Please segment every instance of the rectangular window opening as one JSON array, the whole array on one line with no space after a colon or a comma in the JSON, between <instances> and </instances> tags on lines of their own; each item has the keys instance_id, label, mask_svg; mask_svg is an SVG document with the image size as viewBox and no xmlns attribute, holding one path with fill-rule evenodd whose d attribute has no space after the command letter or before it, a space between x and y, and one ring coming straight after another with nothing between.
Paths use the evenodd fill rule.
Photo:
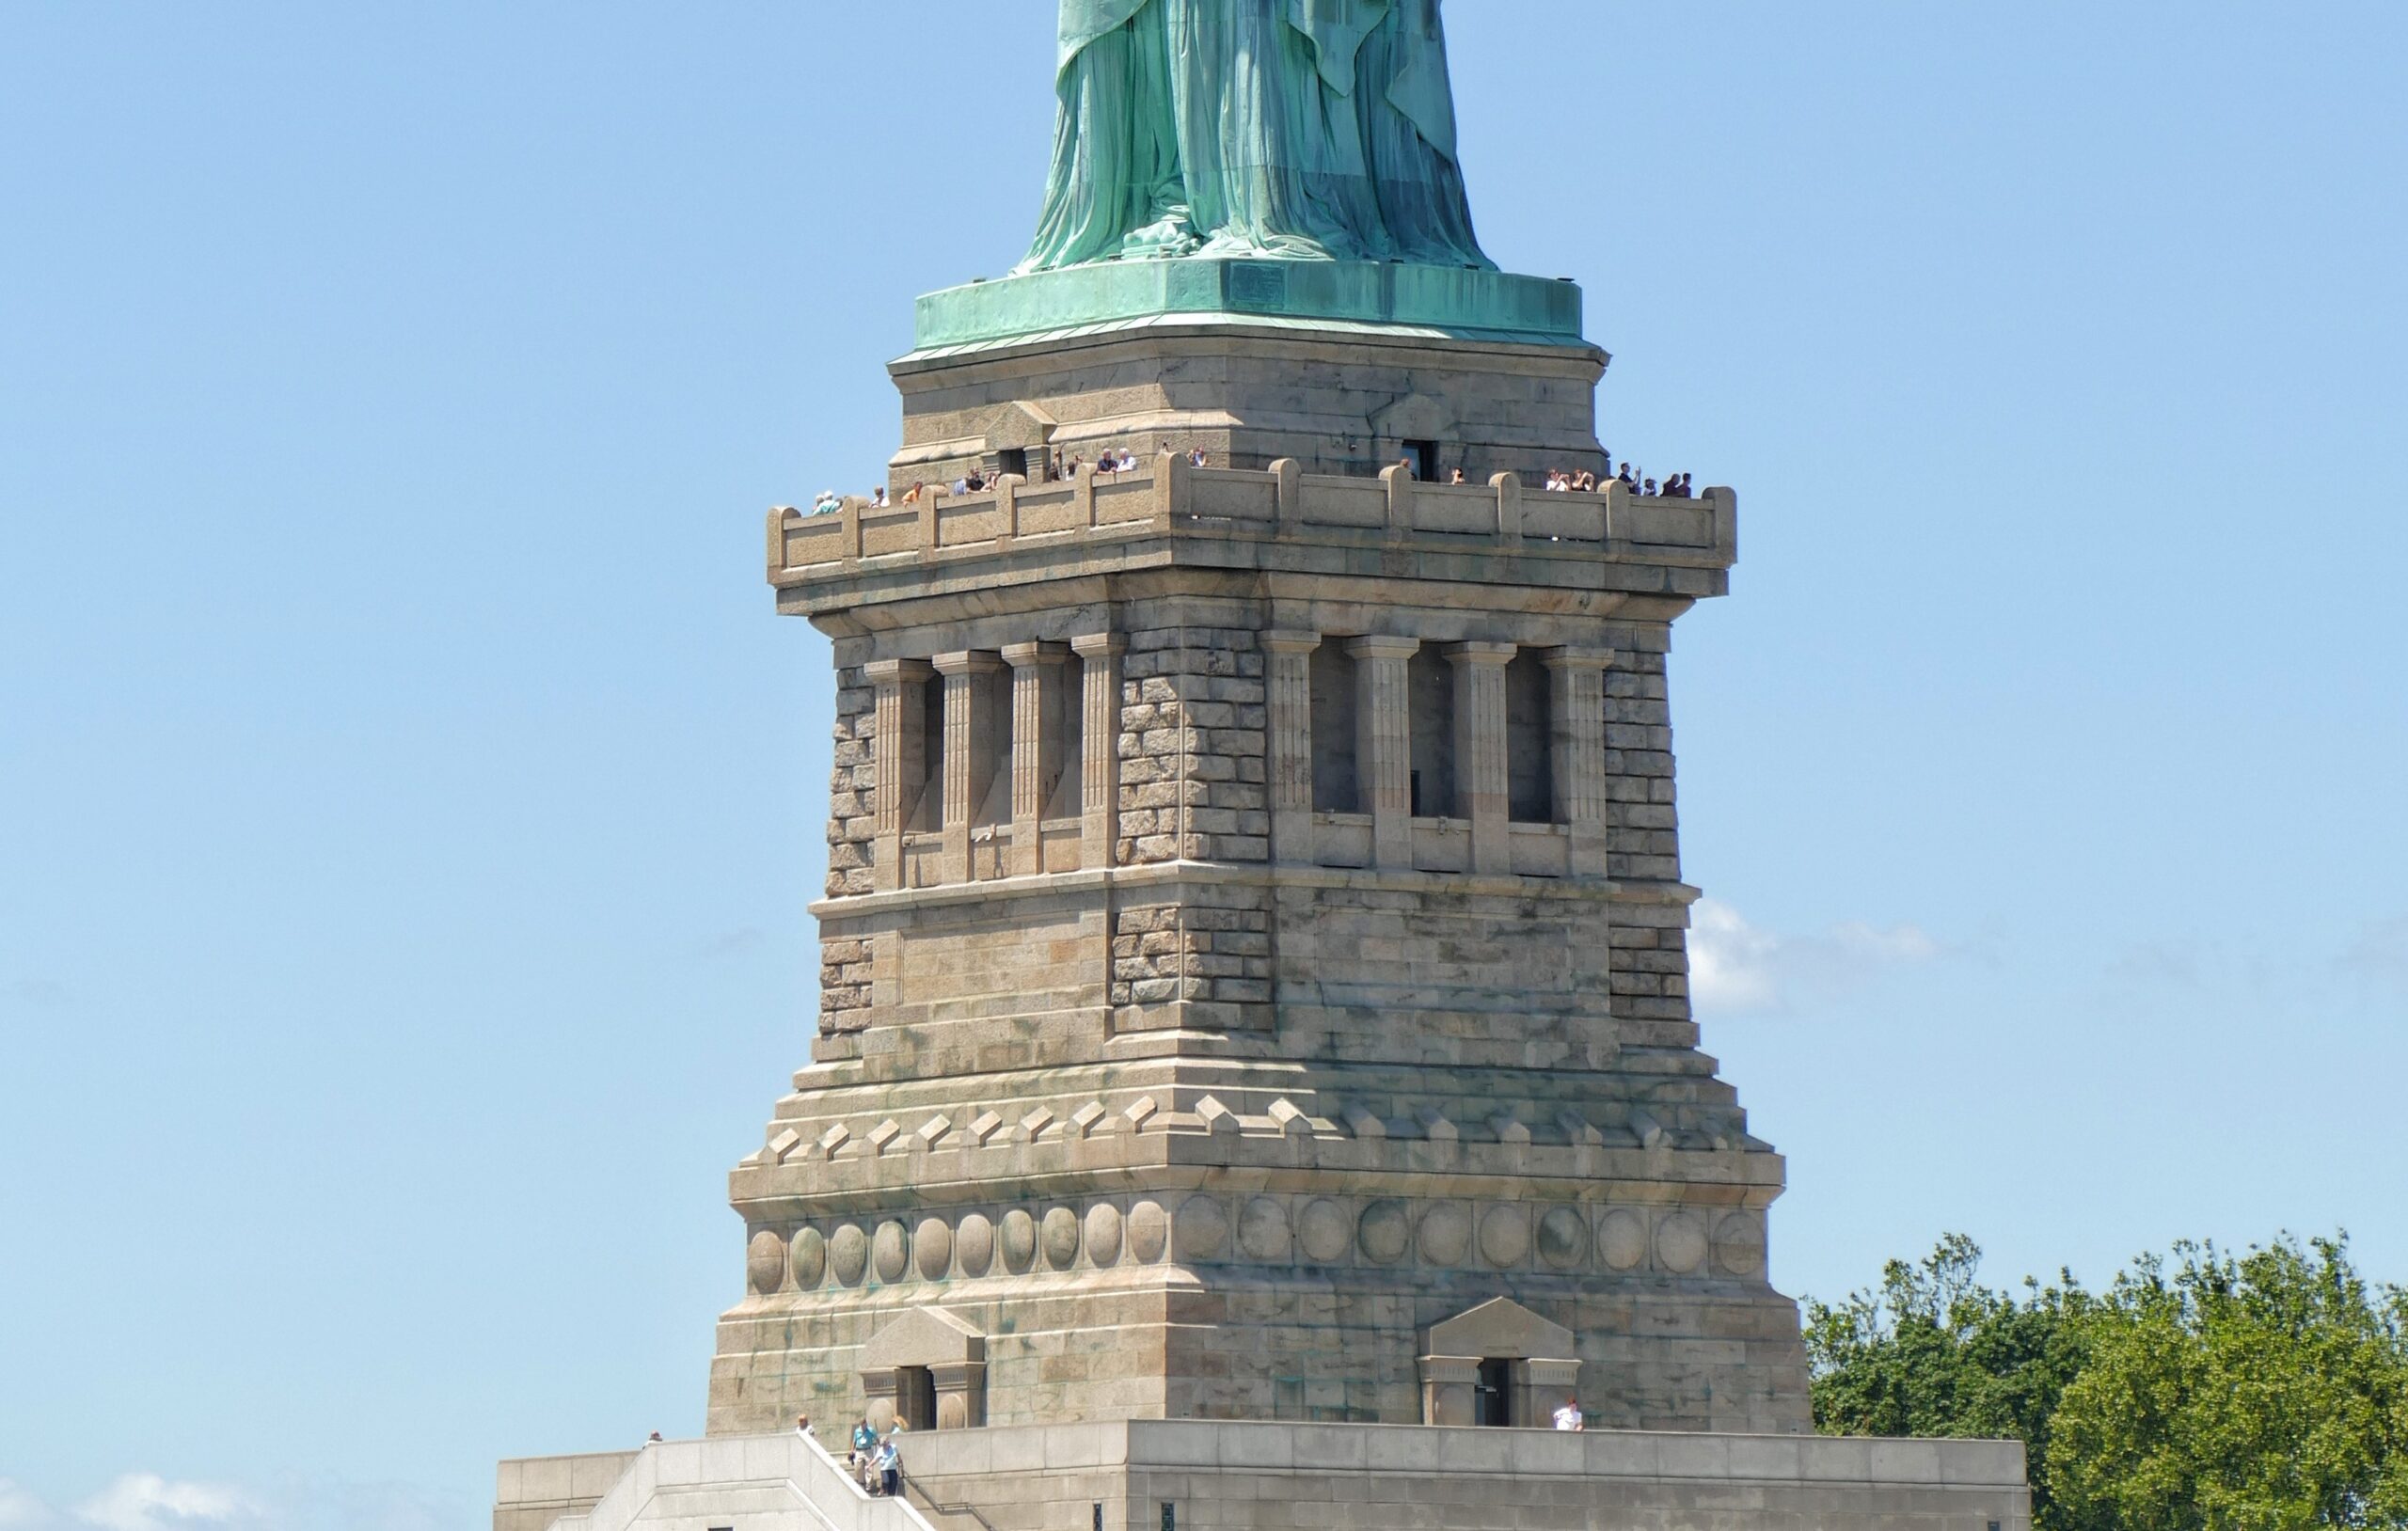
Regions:
<instances>
[{"instance_id":1,"label":"rectangular window opening","mask_svg":"<svg viewBox=\"0 0 2408 1531\"><path fill-rule=\"evenodd\" d=\"M1362 813L1356 762L1356 661L1343 651L1344 639L1325 637L1309 656L1308 676L1310 696L1312 805L1317 812L1339 813Z\"/></svg>"},{"instance_id":2,"label":"rectangular window opening","mask_svg":"<svg viewBox=\"0 0 2408 1531\"><path fill-rule=\"evenodd\" d=\"M932 1370L926 1366L905 1366L897 1369L896 1413L908 1429L915 1431L934 1430L936 1423L936 1396Z\"/></svg>"},{"instance_id":3,"label":"rectangular window opening","mask_svg":"<svg viewBox=\"0 0 2408 1531\"><path fill-rule=\"evenodd\" d=\"M1439 460L1439 444L1433 440L1409 440L1402 442L1402 454L1416 480L1424 482L1435 482L1437 478Z\"/></svg>"},{"instance_id":4,"label":"rectangular window opening","mask_svg":"<svg viewBox=\"0 0 2408 1531\"><path fill-rule=\"evenodd\" d=\"M1487 1358L1481 1362L1475 1388L1475 1424L1483 1427L1510 1427L1513 1423L1511 1416L1511 1388L1513 1361L1510 1358Z\"/></svg>"},{"instance_id":5,"label":"rectangular window opening","mask_svg":"<svg viewBox=\"0 0 2408 1531\"><path fill-rule=\"evenodd\" d=\"M1553 821L1552 726L1549 675L1535 650L1522 650L1507 667L1505 678L1507 723L1507 757L1509 818L1515 823L1547 824Z\"/></svg>"},{"instance_id":6,"label":"rectangular window opening","mask_svg":"<svg viewBox=\"0 0 2408 1531\"><path fill-rule=\"evenodd\" d=\"M1454 752L1455 679L1451 663L1433 645L1425 644L1406 661L1413 815L1422 817L1458 815Z\"/></svg>"},{"instance_id":7,"label":"rectangular window opening","mask_svg":"<svg viewBox=\"0 0 2408 1531\"><path fill-rule=\"evenodd\" d=\"M945 752L944 680L941 675L921 686L923 742L922 756L924 770L911 829L927 830L941 829L943 818L943 792Z\"/></svg>"}]
</instances>

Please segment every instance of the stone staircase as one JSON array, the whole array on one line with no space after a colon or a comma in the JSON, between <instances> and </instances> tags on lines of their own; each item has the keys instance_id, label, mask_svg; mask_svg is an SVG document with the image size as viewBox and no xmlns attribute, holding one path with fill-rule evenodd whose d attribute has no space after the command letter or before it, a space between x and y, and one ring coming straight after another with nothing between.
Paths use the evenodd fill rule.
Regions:
<instances>
[{"instance_id":1,"label":"stone staircase","mask_svg":"<svg viewBox=\"0 0 2408 1531\"><path fill-rule=\"evenodd\" d=\"M863 1491L841 1463L816 1441L791 1433L663 1443L646 1446L590 1510L555 1519L551 1531L649 1531L659 1528L740 1523L748 1531L934 1531L929 1523L903 1498L872 1497Z\"/></svg>"}]
</instances>

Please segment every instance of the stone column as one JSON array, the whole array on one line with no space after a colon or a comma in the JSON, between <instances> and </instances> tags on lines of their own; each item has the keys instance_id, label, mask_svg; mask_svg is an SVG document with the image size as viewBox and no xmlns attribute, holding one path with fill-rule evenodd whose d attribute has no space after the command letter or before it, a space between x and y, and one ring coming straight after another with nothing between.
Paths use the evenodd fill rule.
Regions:
<instances>
[{"instance_id":1,"label":"stone column","mask_svg":"<svg viewBox=\"0 0 2408 1531\"><path fill-rule=\"evenodd\" d=\"M1430 1426L1468 1427L1476 1424L1475 1393L1481 1364L1481 1358L1430 1355L1419 1358L1423 1395L1423 1424Z\"/></svg>"},{"instance_id":2,"label":"stone column","mask_svg":"<svg viewBox=\"0 0 2408 1531\"><path fill-rule=\"evenodd\" d=\"M1361 794L1373 817L1373 863L1380 868L1409 869L1413 863L1410 781L1410 729L1407 661L1419 647L1418 639L1370 636L1349 640L1346 651L1356 662L1357 777Z\"/></svg>"},{"instance_id":3,"label":"stone column","mask_svg":"<svg viewBox=\"0 0 2408 1531\"><path fill-rule=\"evenodd\" d=\"M936 1416L933 1427L940 1430L976 1428L984 1425L985 1364L982 1360L955 1363L937 1363L930 1365L936 1397Z\"/></svg>"},{"instance_id":4,"label":"stone column","mask_svg":"<svg viewBox=\"0 0 2408 1531\"><path fill-rule=\"evenodd\" d=\"M1011 764L1012 847L1006 868L1011 876L1036 876L1045 871L1041 843L1043 810L1062 774L1062 668L1071 653L1066 644L1031 642L1007 646L1000 652L1012 670Z\"/></svg>"},{"instance_id":5,"label":"stone column","mask_svg":"<svg viewBox=\"0 0 2408 1531\"><path fill-rule=\"evenodd\" d=\"M1106 633L1074 637L1070 647L1084 661L1081 750L1083 835L1081 865L1087 870L1113 867L1118 829L1117 788L1121 701L1121 655L1127 645L1123 636ZM1082 480L1088 481L1089 466L1082 466Z\"/></svg>"},{"instance_id":6,"label":"stone column","mask_svg":"<svg viewBox=\"0 0 2408 1531\"><path fill-rule=\"evenodd\" d=\"M921 688L934 674L930 666L921 660L894 659L870 662L865 669L875 687L874 715L875 805L873 863L874 887L890 892L907 885L902 836L923 787L926 768L925 712Z\"/></svg>"},{"instance_id":7,"label":"stone column","mask_svg":"<svg viewBox=\"0 0 2408 1531\"><path fill-rule=\"evenodd\" d=\"M1512 1369L1513 1397L1511 1418L1514 1426L1536 1428L1550 1426L1554 1412L1566 1397L1576 1397L1576 1381L1581 1364L1577 1359L1529 1358L1516 1361Z\"/></svg>"},{"instance_id":8,"label":"stone column","mask_svg":"<svg viewBox=\"0 0 2408 1531\"><path fill-rule=\"evenodd\" d=\"M1266 652L1268 734L1266 742L1266 771L1269 784L1273 860L1307 863L1314 860L1311 814L1313 798L1310 655L1322 640L1317 633L1274 630L1260 635Z\"/></svg>"},{"instance_id":9,"label":"stone column","mask_svg":"<svg viewBox=\"0 0 2408 1531\"><path fill-rule=\"evenodd\" d=\"M872 1367L861 1369L860 1374L866 1401L865 1415L876 1428L882 1432L891 1429L900 1411L898 1367Z\"/></svg>"},{"instance_id":10,"label":"stone column","mask_svg":"<svg viewBox=\"0 0 2408 1531\"><path fill-rule=\"evenodd\" d=\"M996 730L990 677L1003 668L998 655L985 651L962 651L936 656L933 667L943 678L943 880L948 884L969 881L972 874L971 835L974 818L992 781Z\"/></svg>"},{"instance_id":11,"label":"stone column","mask_svg":"<svg viewBox=\"0 0 2408 1531\"><path fill-rule=\"evenodd\" d=\"M1454 755L1457 790L1456 815L1471 820L1471 870L1477 873L1510 874L1513 864L1510 836L1510 786L1508 774L1505 670L1517 651L1512 643L1469 641L1452 645L1444 652L1454 667Z\"/></svg>"},{"instance_id":12,"label":"stone column","mask_svg":"<svg viewBox=\"0 0 2408 1531\"><path fill-rule=\"evenodd\" d=\"M1549 719L1555 821L1569 828L1569 872L1575 876L1606 876L1608 827L1603 674L1613 659L1611 651L1565 647L1548 651L1545 662L1550 673Z\"/></svg>"}]
</instances>

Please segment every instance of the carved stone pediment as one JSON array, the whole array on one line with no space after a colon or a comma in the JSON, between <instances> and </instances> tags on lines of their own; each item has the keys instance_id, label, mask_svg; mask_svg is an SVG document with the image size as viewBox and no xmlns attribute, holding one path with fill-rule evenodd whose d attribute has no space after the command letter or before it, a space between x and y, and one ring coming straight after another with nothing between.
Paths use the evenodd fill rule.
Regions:
<instances>
[{"instance_id":1,"label":"carved stone pediment","mask_svg":"<svg viewBox=\"0 0 2408 1531\"><path fill-rule=\"evenodd\" d=\"M1510 1358L1567 1358L1576 1354L1572 1331L1507 1298L1497 1297L1430 1328L1426 1351L1433 1356Z\"/></svg>"},{"instance_id":2,"label":"carved stone pediment","mask_svg":"<svg viewBox=\"0 0 2408 1531\"><path fill-rule=\"evenodd\" d=\"M909 1310L885 1325L863 1346L857 1365L864 1370L913 1366L935 1367L985 1362L985 1336L970 1323L941 1308L922 1307Z\"/></svg>"}]
</instances>

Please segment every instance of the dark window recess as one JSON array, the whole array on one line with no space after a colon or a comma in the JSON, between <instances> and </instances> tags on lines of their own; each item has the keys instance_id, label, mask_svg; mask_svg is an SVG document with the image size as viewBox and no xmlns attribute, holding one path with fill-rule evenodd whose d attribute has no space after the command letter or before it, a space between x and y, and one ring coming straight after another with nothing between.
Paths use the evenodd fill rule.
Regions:
<instances>
[{"instance_id":1,"label":"dark window recess","mask_svg":"<svg viewBox=\"0 0 2408 1531\"><path fill-rule=\"evenodd\" d=\"M1507 757L1510 820L1543 825L1554 818L1554 787L1552 776L1550 678L1537 652L1524 650L1506 667Z\"/></svg>"},{"instance_id":2,"label":"dark window recess","mask_svg":"<svg viewBox=\"0 0 2408 1531\"><path fill-rule=\"evenodd\" d=\"M1402 444L1404 457L1417 480L1425 482L1435 482L1438 473L1439 450L1438 442L1427 440L1406 440Z\"/></svg>"},{"instance_id":3,"label":"dark window recess","mask_svg":"<svg viewBox=\"0 0 2408 1531\"><path fill-rule=\"evenodd\" d=\"M1312 807L1320 813L1360 813L1356 766L1356 663L1344 650L1345 638L1324 637L1309 656L1308 667L1312 733Z\"/></svg>"},{"instance_id":4,"label":"dark window recess","mask_svg":"<svg viewBox=\"0 0 2408 1531\"><path fill-rule=\"evenodd\" d=\"M1160 1507L1162 1531L1176 1531L1176 1510L1174 1502L1162 1502Z\"/></svg>"},{"instance_id":5,"label":"dark window recess","mask_svg":"<svg viewBox=\"0 0 2408 1531\"><path fill-rule=\"evenodd\" d=\"M1092 1531L1104 1531L1103 1505L1100 1502L1092 1503Z\"/></svg>"},{"instance_id":6,"label":"dark window recess","mask_svg":"<svg viewBox=\"0 0 2408 1531\"><path fill-rule=\"evenodd\" d=\"M943 822L943 786L944 772L944 693L946 682L943 676L935 676L920 687L923 693L923 755L925 771L918 811L914 816L915 827L922 829L939 829Z\"/></svg>"},{"instance_id":7,"label":"dark window recess","mask_svg":"<svg viewBox=\"0 0 2408 1531\"><path fill-rule=\"evenodd\" d=\"M1475 1424L1483 1427L1508 1427L1512 1425L1510 1400L1513 1362L1510 1358L1490 1358L1481 1361L1475 1388Z\"/></svg>"},{"instance_id":8,"label":"dark window recess","mask_svg":"<svg viewBox=\"0 0 2408 1531\"><path fill-rule=\"evenodd\" d=\"M1420 781L1413 790L1412 814L1423 817L1448 816L1456 813L1454 743L1455 702L1453 667L1434 645L1423 645L1407 662L1409 769Z\"/></svg>"},{"instance_id":9,"label":"dark window recess","mask_svg":"<svg viewBox=\"0 0 2408 1531\"><path fill-rule=\"evenodd\" d=\"M998 452L998 473L1017 475L1026 479L1028 472L1028 453L1026 449L1005 449Z\"/></svg>"},{"instance_id":10,"label":"dark window recess","mask_svg":"<svg viewBox=\"0 0 2408 1531\"><path fill-rule=\"evenodd\" d=\"M909 1430L919 1431L933 1430L936 1422L935 1387L931 1369L924 1366L906 1366L897 1369L896 1411Z\"/></svg>"},{"instance_id":11,"label":"dark window recess","mask_svg":"<svg viewBox=\"0 0 2408 1531\"><path fill-rule=\"evenodd\" d=\"M1434 816L1430 809L1425 807L1423 792L1423 773L1418 769L1408 772L1409 781L1410 813L1416 817Z\"/></svg>"}]
</instances>

